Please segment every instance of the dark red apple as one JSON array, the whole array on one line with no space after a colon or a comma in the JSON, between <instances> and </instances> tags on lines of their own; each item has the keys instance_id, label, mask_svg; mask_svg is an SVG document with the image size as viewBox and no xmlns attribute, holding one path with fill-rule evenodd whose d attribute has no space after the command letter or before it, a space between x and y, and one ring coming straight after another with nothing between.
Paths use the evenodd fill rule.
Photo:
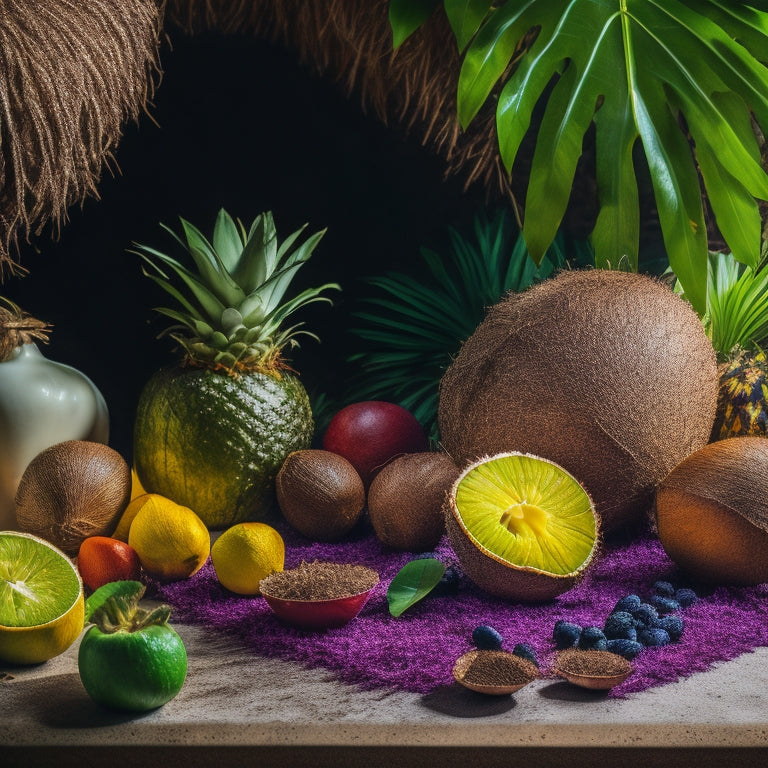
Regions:
<instances>
[{"instance_id":1,"label":"dark red apple","mask_svg":"<svg viewBox=\"0 0 768 768\"><path fill-rule=\"evenodd\" d=\"M406 409L396 404L384 401L362 401L342 408L332 419L323 437L322 447L347 459L359 473L367 489L378 470L394 457L404 453L416 453L428 450L428 439L417 419Z\"/></svg>"}]
</instances>

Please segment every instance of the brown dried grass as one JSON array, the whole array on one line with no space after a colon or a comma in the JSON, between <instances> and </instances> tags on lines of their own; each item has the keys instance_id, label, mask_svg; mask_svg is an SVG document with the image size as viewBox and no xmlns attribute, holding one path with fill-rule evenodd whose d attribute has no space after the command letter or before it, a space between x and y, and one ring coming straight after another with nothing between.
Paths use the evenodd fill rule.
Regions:
<instances>
[{"instance_id":1,"label":"brown dried grass","mask_svg":"<svg viewBox=\"0 0 768 768\"><path fill-rule=\"evenodd\" d=\"M137 119L150 101L159 72L158 47L164 3L150 0L0 0L0 272L19 270L13 256L20 239L28 241L51 223L55 233L66 220L67 207L97 193L97 186L103 166L116 168L112 153L121 136L123 123Z\"/></svg>"}]
</instances>

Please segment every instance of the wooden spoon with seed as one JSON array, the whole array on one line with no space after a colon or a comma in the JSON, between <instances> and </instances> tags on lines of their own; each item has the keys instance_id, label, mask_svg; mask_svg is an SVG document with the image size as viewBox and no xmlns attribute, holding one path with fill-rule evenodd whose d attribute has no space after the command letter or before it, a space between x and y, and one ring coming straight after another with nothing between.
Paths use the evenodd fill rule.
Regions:
<instances>
[{"instance_id":1,"label":"wooden spoon with seed","mask_svg":"<svg viewBox=\"0 0 768 768\"><path fill-rule=\"evenodd\" d=\"M571 683L584 688L596 690L608 690L624 682L633 673L633 668L630 662L620 655L605 651L593 650L568 649L558 654L553 671L559 676Z\"/></svg>"},{"instance_id":2,"label":"wooden spoon with seed","mask_svg":"<svg viewBox=\"0 0 768 768\"><path fill-rule=\"evenodd\" d=\"M484 650L472 650L459 657L453 668L454 679L463 686L471 690L490 695L505 695L512 694L539 677L539 670L531 661L504 651Z\"/></svg>"}]
</instances>

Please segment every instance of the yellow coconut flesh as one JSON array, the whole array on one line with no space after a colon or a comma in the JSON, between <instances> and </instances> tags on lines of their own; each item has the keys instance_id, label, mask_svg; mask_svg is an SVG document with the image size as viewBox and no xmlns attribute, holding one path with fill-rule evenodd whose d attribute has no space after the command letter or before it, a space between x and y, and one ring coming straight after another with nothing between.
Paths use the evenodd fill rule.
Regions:
<instances>
[{"instance_id":1,"label":"yellow coconut flesh","mask_svg":"<svg viewBox=\"0 0 768 768\"><path fill-rule=\"evenodd\" d=\"M467 468L455 483L449 497L449 508L446 519L449 538L466 574L481 588L497 596L526 601L547 600L571 588L592 559L598 539L598 522L590 496L575 478L554 462L530 455L512 452L484 459Z\"/></svg>"}]
</instances>

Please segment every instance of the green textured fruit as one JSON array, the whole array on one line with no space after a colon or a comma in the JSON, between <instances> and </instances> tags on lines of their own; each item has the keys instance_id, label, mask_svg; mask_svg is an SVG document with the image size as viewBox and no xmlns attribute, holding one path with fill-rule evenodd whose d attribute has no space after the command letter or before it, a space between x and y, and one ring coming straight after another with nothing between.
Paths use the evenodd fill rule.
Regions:
<instances>
[{"instance_id":1,"label":"green textured fruit","mask_svg":"<svg viewBox=\"0 0 768 768\"><path fill-rule=\"evenodd\" d=\"M134 429L134 463L139 480L147 492L160 494L194 510L209 528L220 529L245 520L263 518L274 506L274 479L285 457L291 452L309 447L314 427L310 402L303 386L296 377L284 371L279 376L253 372L232 376L213 370L178 366L160 370L147 383L139 400Z\"/></svg>"}]
</instances>

